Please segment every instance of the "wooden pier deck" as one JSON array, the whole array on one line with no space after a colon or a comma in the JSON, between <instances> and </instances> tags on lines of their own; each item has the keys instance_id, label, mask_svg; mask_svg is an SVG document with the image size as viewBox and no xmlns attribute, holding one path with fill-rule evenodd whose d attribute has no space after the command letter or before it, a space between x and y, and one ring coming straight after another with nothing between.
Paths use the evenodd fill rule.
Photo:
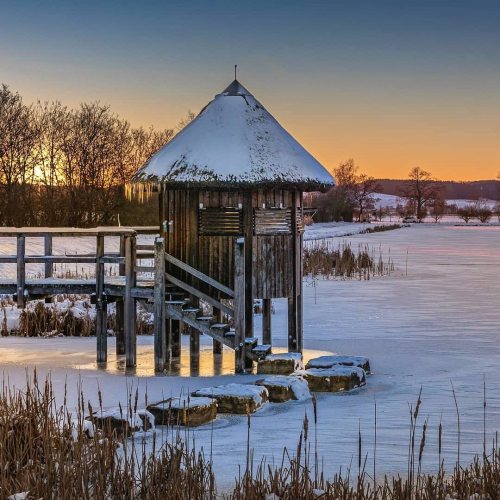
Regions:
<instances>
[{"instance_id":1,"label":"wooden pier deck","mask_svg":"<svg viewBox=\"0 0 500 500\"><path fill-rule=\"evenodd\" d=\"M271 345L257 346L257 339L245 337L245 302L244 241L241 237L235 244L235 282L233 290L165 252L164 238L156 237L153 244L139 244L136 237L140 234L158 235L158 228L127 228L104 227L89 229L59 228L0 228L0 238L12 238L16 247L16 255L0 255L0 264L15 265L15 278L6 277L0 271L0 294L12 295L19 308L24 308L28 300L47 299L59 294L89 295L96 309L96 322L97 362L107 362L107 305L116 302L116 354L125 355L127 368L136 365L137 338L136 325L136 301L151 302L154 313L154 345L155 369L159 372L167 370L171 359L180 356L180 338L181 324L188 325L191 334L190 353L195 364L200 351L199 334L208 335L214 340L214 353L222 353L222 345L235 349L235 371L244 372L251 362L270 352ZM76 255L58 255L53 252L54 238L95 238L95 250L91 253ZM54 275L54 265L59 263L90 265L96 270L93 277L58 277ZM27 239L43 238L43 254L27 254ZM42 276L34 278L26 273L26 264L43 264ZM105 243L108 238L119 238L119 252L105 252ZM117 275L105 276L105 264L115 265ZM213 311L206 315L207 305Z\"/></svg>"}]
</instances>

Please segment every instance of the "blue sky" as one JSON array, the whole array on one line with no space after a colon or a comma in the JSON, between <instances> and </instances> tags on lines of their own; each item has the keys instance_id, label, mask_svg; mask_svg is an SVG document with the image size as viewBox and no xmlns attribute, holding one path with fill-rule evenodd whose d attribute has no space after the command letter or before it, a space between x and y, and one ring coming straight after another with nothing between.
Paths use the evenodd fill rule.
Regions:
<instances>
[{"instance_id":1,"label":"blue sky","mask_svg":"<svg viewBox=\"0 0 500 500\"><path fill-rule=\"evenodd\" d=\"M99 100L136 125L171 127L190 109L196 111L231 81L234 63L238 63L240 79L310 151L330 167L351 156L373 175L403 176L415 163L430 169L442 177L467 177L466 168L477 157L485 171L475 172L475 177L493 177L500 168L500 155L498 151L500 104L500 1L401 1L207 1L102 1L0 1L0 81L19 91L28 101L58 99L73 107L82 101Z\"/></svg>"}]
</instances>

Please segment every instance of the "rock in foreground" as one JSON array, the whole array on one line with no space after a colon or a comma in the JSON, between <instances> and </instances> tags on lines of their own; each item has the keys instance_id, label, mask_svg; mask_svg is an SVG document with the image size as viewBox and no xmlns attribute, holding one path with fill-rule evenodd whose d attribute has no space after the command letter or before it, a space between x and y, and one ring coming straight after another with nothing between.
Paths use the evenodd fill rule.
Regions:
<instances>
[{"instance_id":1,"label":"rock in foreground","mask_svg":"<svg viewBox=\"0 0 500 500\"><path fill-rule=\"evenodd\" d=\"M289 375L298 370L303 369L302 356L300 353L295 353L292 352L288 353L284 353L267 355L265 359L258 362L257 369L257 374L266 374Z\"/></svg>"},{"instance_id":2,"label":"rock in foreground","mask_svg":"<svg viewBox=\"0 0 500 500\"><path fill-rule=\"evenodd\" d=\"M312 368L304 371L302 374L309 384L309 389L314 392L335 392L348 391L366 384L366 379L364 370L358 367L352 367L337 365L326 369Z\"/></svg>"},{"instance_id":3,"label":"rock in foreground","mask_svg":"<svg viewBox=\"0 0 500 500\"><path fill-rule=\"evenodd\" d=\"M311 397L307 382L302 377L294 376L274 375L256 381L256 385L264 387L268 390L269 396L269 400L272 402L281 403L292 399L295 400L299 400L306 399Z\"/></svg>"},{"instance_id":4,"label":"rock in foreground","mask_svg":"<svg viewBox=\"0 0 500 500\"><path fill-rule=\"evenodd\" d=\"M179 425L192 427L202 425L215 419L217 412L217 403L215 399L204 397L191 397L186 396L177 398L170 398L160 402L149 405L148 410L154 416L156 425Z\"/></svg>"},{"instance_id":5,"label":"rock in foreground","mask_svg":"<svg viewBox=\"0 0 500 500\"><path fill-rule=\"evenodd\" d=\"M309 360L306 365L306 369L315 368L323 368L321 369L331 368L336 365L352 366L362 368L367 374L371 372L369 359L365 357L359 356L330 355L329 355L325 355Z\"/></svg>"},{"instance_id":6,"label":"rock in foreground","mask_svg":"<svg viewBox=\"0 0 500 500\"><path fill-rule=\"evenodd\" d=\"M215 399L217 402L217 412L222 413L245 414L254 412L261 407L264 403L268 401L268 392L266 388L252 385L232 383L230 384L213 387L202 388L192 393L193 398L202 397Z\"/></svg>"},{"instance_id":7,"label":"rock in foreground","mask_svg":"<svg viewBox=\"0 0 500 500\"><path fill-rule=\"evenodd\" d=\"M101 430L106 434L113 435L119 438L128 437L135 432L149 429L151 424L152 416L146 411L136 412L132 412L126 408L119 407L95 412L91 417L87 417L93 424L96 428Z\"/></svg>"}]
</instances>

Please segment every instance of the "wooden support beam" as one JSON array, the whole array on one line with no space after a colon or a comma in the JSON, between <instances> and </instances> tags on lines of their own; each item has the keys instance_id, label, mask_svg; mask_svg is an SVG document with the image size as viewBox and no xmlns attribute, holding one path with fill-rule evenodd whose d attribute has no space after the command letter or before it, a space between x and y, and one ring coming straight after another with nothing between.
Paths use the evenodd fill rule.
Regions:
<instances>
[{"instance_id":1,"label":"wooden support beam","mask_svg":"<svg viewBox=\"0 0 500 500\"><path fill-rule=\"evenodd\" d=\"M135 271L136 255L136 235L125 235L125 255L126 259L125 268L124 312L125 353L126 357L126 367L136 367L137 342L136 335L136 301L132 294L132 290L136 285L136 275Z\"/></svg>"},{"instance_id":2,"label":"wooden support beam","mask_svg":"<svg viewBox=\"0 0 500 500\"><path fill-rule=\"evenodd\" d=\"M116 348L116 356L125 355L124 319L124 302L123 297L116 297L115 314L115 326ZM125 243L124 238L122 235L120 238L120 248L119 253L120 257L125 258ZM119 275L124 277L125 273L125 262L119 264Z\"/></svg>"},{"instance_id":3,"label":"wooden support beam","mask_svg":"<svg viewBox=\"0 0 500 500\"><path fill-rule=\"evenodd\" d=\"M253 216L252 195L252 191L245 191L243 198L243 218L244 242L244 264L245 294L245 337L249 338L253 336L253 301L254 297L253 280Z\"/></svg>"},{"instance_id":4,"label":"wooden support beam","mask_svg":"<svg viewBox=\"0 0 500 500\"><path fill-rule=\"evenodd\" d=\"M288 348L289 352L302 352L302 236L299 232L297 226L298 205L301 203L301 194L295 190L292 195L292 271L293 282L292 285L292 293L288 300Z\"/></svg>"},{"instance_id":5,"label":"wooden support beam","mask_svg":"<svg viewBox=\"0 0 500 500\"><path fill-rule=\"evenodd\" d=\"M164 246L164 238L155 238L155 254L154 265L155 269L154 278L154 348L155 372L164 372L166 360L169 356L166 351L167 347L166 343L165 296L165 269Z\"/></svg>"},{"instance_id":6,"label":"wooden support beam","mask_svg":"<svg viewBox=\"0 0 500 500\"><path fill-rule=\"evenodd\" d=\"M262 300L262 340L263 344L272 345L271 321L271 317L272 309L271 299L267 298Z\"/></svg>"},{"instance_id":7,"label":"wooden support beam","mask_svg":"<svg viewBox=\"0 0 500 500\"><path fill-rule=\"evenodd\" d=\"M25 270L25 249L26 243L24 235L18 235L17 238L17 303L18 308L24 308L25 306L26 275Z\"/></svg>"},{"instance_id":8,"label":"wooden support beam","mask_svg":"<svg viewBox=\"0 0 500 500\"><path fill-rule=\"evenodd\" d=\"M52 235L47 233L44 237L44 256L52 256L53 249L52 246ZM53 277L53 263L47 260L44 265L44 275L45 279ZM50 303L52 299L51 295L44 298L45 303Z\"/></svg>"},{"instance_id":9,"label":"wooden support beam","mask_svg":"<svg viewBox=\"0 0 500 500\"><path fill-rule=\"evenodd\" d=\"M217 340L213 339L212 347L214 356L215 355L222 355L223 353L223 344ZM224 315L221 310L216 310L214 311L216 318L216 322L220 324L225 322L224 321ZM219 295L219 299L220 301L220 297Z\"/></svg>"},{"instance_id":10,"label":"wooden support beam","mask_svg":"<svg viewBox=\"0 0 500 500\"><path fill-rule=\"evenodd\" d=\"M242 237L236 241L235 250L235 292L234 307L235 313L234 317L235 337L235 373L245 373L245 318L246 312L245 301L246 297L245 288L245 241Z\"/></svg>"},{"instance_id":11,"label":"wooden support beam","mask_svg":"<svg viewBox=\"0 0 500 500\"><path fill-rule=\"evenodd\" d=\"M101 260L104 254L104 235L97 235L96 254L96 309L96 327L97 349L97 362L107 362L107 304L104 292L104 264Z\"/></svg>"},{"instance_id":12,"label":"wooden support beam","mask_svg":"<svg viewBox=\"0 0 500 500\"><path fill-rule=\"evenodd\" d=\"M200 332L194 328L190 328L190 376L199 376L200 360Z\"/></svg>"},{"instance_id":13,"label":"wooden support beam","mask_svg":"<svg viewBox=\"0 0 500 500\"><path fill-rule=\"evenodd\" d=\"M169 332L166 333L170 335L171 339L171 354L172 358L180 358L181 354L181 334L180 321L172 319L169 322Z\"/></svg>"}]
</instances>

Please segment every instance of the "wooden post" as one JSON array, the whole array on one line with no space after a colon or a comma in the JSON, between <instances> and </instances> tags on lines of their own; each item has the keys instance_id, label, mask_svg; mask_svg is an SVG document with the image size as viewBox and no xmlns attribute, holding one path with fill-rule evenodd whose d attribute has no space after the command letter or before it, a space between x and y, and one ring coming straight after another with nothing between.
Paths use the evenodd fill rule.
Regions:
<instances>
[{"instance_id":1,"label":"wooden post","mask_svg":"<svg viewBox=\"0 0 500 500\"><path fill-rule=\"evenodd\" d=\"M117 356L125 354L124 327L124 297L117 297L115 305L115 325L116 347L116 354ZM123 236L120 236L120 249L119 251L120 257L125 257L125 240ZM119 263L119 276L125 276L125 264Z\"/></svg>"},{"instance_id":2,"label":"wooden post","mask_svg":"<svg viewBox=\"0 0 500 500\"><path fill-rule=\"evenodd\" d=\"M136 366L136 351L137 347L136 340L136 303L135 299L132 295L132 290L136 285L136 274L135 270L136 262L136 235L127 234L125 237L125 255L126 259L125 268L124 314L125 351L126 357L126 367L132 367Z\"/></svg>"},{"instance_id":3,"label":"wooden post","mask_svg":"<svg viewBox=\"0 0 500 500\"><path fill-rule=\"evenodd\" d=\"M47 256L52 256L53 249L52 246L52 236L50 233L44 235L44 255ZM53 276L53 263L51 262L45 262L44 269L44 277L47 278L52 278Z\"/></svg>"},{"instance_id":4,"label":"wooden post","mask_svg":"<svg viewBox=\"0 0 500 500\"><path fill-rule=\"evenodd\" d=\"M292 294L288 299L288 348L289 352L302 352L302 263L302 237L298 230L297 223L298 210L297 205L300 200L299 193L296 191L292 193L292 211L291 215L292 227L292 275L293 279L292 286Z\"/></svg>"},{"instance_id":5,"label":"wooden post","mask_svg":"<svg viewBox=\"0 0 500 500\"><path fill-rule=\"evenodd\" d=\"M97 362L107 362L107 305L106 298L104 294L104 264L102 261L104 254L104 236L100 233L97 237L96 254L96 327L97 349Z\"/></svg>"},{"instance_id":6,"label":"wooden post","mask_svg":"<svg viewBox=\"0 0 500 500\"><path fill-rule=\"evenodd\" d=\"M253 220L252 193L249 191L245 191L243 199L243 214L244 248L244 257L245 295L245 338L253 337L253 300L254 296L253 289L253 228L254 225Z\"/></svg>"},{"instance_id":7,"label":"wooden post","mask_svg":"<svg viewBox=\"0 0 500 500\"><path fill-rule=\"evenodd\" d=\"M199 376L200 358L200 332L194 328L190 328L190 376Z\"/></svg>"},{"instance_id":8,"label":"wooden post","mask_svg":"<svg viewBox=\"0 0 500 500\"><path fill-rule=\"evenodd\" d=\"M164 238L155 238L154 279L154 348L155 372L164 372L166 359L170 356L167 356L165 310L165 267Z\"/></svg>"},{"instance_id":9,"label":"wooden post","mask_svg":"<svg viewBox=\"0 0 500 500\"><path fill-rule=\"evenodd\" d=\"M181 334L180 321L172 319L169 322L167 335L169 335L171 339L171 354L172 358L180 358L181 354Z\"/></svg>"},{"instance_id":10,"label":"wooden post","mask_svg":"<svg viewBox=\"0 0 500 500\"><path fill-rule=\"evenodd\" d=\"M24 234L17 236L17 308L25 308L25 281L26 277L25 272L25 238Z\"/></svg>"},{"instance_id":11,"label":"wooden post","mask_svg":"<svg viewBox=\"0 0 500 500\"><path fill-rule=\"evenodd\" d=\"M216 355L222 355L223 351L223 344L219 341L215 339L213 339L212 347L213 349L213 354ZM216 319L217 323L223 323L224 321L224 315L222 311L218 310L216 312ZM218 300L221 301L221 296L219 293L218 298Z\"/></svg>"},{"instance_id":12,"label":"wooden post","mask_svg":"<svg viewBox=\"0 0 500 500\"><path fill-rule=\"evenodd\" d=\"M263 344L272 345L271 324L271 299L267 298L262 300L262 340Z\"/></svg>"},{"instance_id":13,"label":"wooden post","mask_svg":"<svg viewBox=\"0 0 500 500\"><path fill-rule=\"evenodd\" d=\"M238 238L235 247L235 278L234 291L235 289L234 305L235 317L234 315L235 337L234 343L235 353L235 373L245 373L245 316L246 312L245 301L246 297L245 288L245 242L244 238Z\"/></svg>"},{"instance_id":14,"label":"wooden post","mask_svg":"<svg viewBox=\"0 0 500 500\"><path fill-rule=\"evenodd\" d=\"M53 251L52 244L52 235L49 233L44 235L44 256L51 256ZM53 277L53 262L45 262L44 267L44 275L45 279ZM44 300L46 304L51 302L52 297L46 296Z\"/></svg>"}]
</instances>

